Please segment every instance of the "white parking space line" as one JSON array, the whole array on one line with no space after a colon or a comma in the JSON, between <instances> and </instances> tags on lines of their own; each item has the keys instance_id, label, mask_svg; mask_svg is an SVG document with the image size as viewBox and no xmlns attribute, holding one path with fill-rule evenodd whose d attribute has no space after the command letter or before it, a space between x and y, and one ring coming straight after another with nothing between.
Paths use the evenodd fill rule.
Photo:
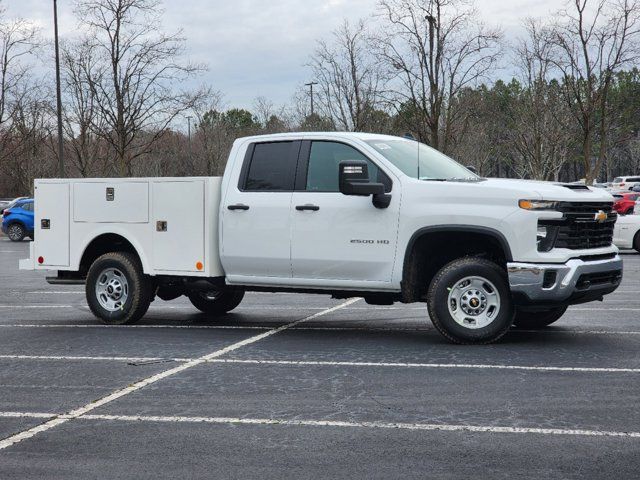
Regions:
<instances>
[{"instance_id":1,"label":"white parking space line","mask_svg":"<svg viewBox=\"0 0 640 480\"><path fill-rule=\"evenodd\" d=\"M0 418L51 418L56 416L57 414L53 413L31 412L0 412Z\"/></svg>"},{"instance_id":2,"label":"white parking space line","mask_svg":"<svg viewBox=\"0 0 640 480\"><path fill-rule=\"evenodd\" d=\"M0 328L43 328L47 329L51 328L88 329L174 329L216 329L224 330L228 329L233 330L268 330L275 327L264 326L236 325L157 325L116 325L94 324L0 324Z\"/></svg>"},{"instance_id":3,"label":"white parking space line","mask_svg":"<svg viewBox=\"0 0 640 480\"><path fill-rule=\"evenodd\" d=\"M326 366L349 367L390 368L443 369L478 369L546 372L616 373L640 373L640 368L600 367L574 367L538 366L491 364L471 364L437 363L389 362L358 362L336 361L307 361L283 360L233 359L212 358L205 361L205 363L220 364L280 365L287 366ZM0 360L65 361L94 361L140 363L178 362L183 363L197 361L197 358L132 357L100 356L60 356L38 355L0 355Z\"/></svg>"},{"instance_id":4,"label":"white parking space line","mask_svg":"<svg viewBox=\"0 0 640 480\"><path fill-rule=\"evenodd\" d=\"M613 368L591 367L565 367L543 366L528 366L493 364L459 364L437 363L413 363L391 362L351 362L329 361L298 361L276 360L253 360L231 359L213 359L208 362L213 363L238 364L313 366L367 367L419 368L432 369L481 369L504 370L532 371L549 372L577 372L600 373L640 373L640 368Z\"/></svg>"},{"instance_id":5,"label":"white parking space line","mask_svg":"<svg viewBox=\"0 0 640 480\"><path fill-rule=\"evenodd\" d=\"M143 379L97 400L58 416L33 428L28 429L6 438L0 442L0 450L4 449L38 434L49 430L68 421L81 417L101 406L105 405L154 383L192 368L248 345L252 344L276 334L298 324L336 311L355 303L360 298L353 298L333 307L287 324L248 338L193 360Z\"/></svg>"},{"instance_id":6,"label":"white parking space line","mask_svg":"<svg viewBox=\"0 0 640 480\"><path fill-rule=\"evenodd\" d=\"M529 434L598 437L615 437L635 439L640 438L640 432L628 431L629 432L598 430L555 428L492 426L461 424L398 423L381 422L377 421L357 422L326 420L250 418L232 417L204 417L170 416L124 415L92 414L85 414L74 418L81 420L96 421L143 422L158 423L177 423L235 425L252 425L310 427L321 427L344 428L401 430L420 431L461 432L504 434ZM49 418L55 414L41 413L0 412L0 416L34 418ZM51 421L58 425L72 418L68 415L60 415ZM46 423L31 430L45 431L49 429L42 428Z\"/></svg>"},{"instance_id":7,"label":"white parking space line","mask_svg":"<svg viewBox=\"0 0 640 480\"><path fill-rule=\"evenodd\" d=\"M152 357L126 357L104 356L52 356L30 355L0 355L0 360L34 360L53 361L57 360L68 361L117 361L131 363L158 362L185 362L193 360L188 358L174 358Z\"/></svg>"},{"instance_id":8,"label":"white parking space line","mask_svg":"<svg viewBox=\"0 0 640 480\"><path fill-rule=\"evenodd\" d=\"M17 309L15 310L24 309L59 309L80 308L87 308L89 307L84 307L80 305L0 305L0 309Z\"/></svg>"},{"instance_id":9,"label":"white parking space line","mask_svg":"<svg viewBox=\"0 0 640 480\"><path fill-rule=\"evenodd\" d=\"M87 415L82 418L87 420L136 421L161 422L178 422L224 424L296 426L355 428L436 431L492 433L507 433L557 435L592 436L640 438L640 432L628 432L548 428L526 427L489 426L442 424L405 423L332 421L322 420L290 420L255 418L199 417L169 416L138 416L116 415Z\"/></svg>"}]
</instances>

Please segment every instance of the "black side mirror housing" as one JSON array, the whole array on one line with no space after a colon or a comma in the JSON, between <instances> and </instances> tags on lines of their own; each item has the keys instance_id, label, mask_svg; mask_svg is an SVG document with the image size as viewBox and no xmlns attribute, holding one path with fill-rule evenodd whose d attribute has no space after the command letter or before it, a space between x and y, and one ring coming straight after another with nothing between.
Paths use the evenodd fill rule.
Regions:
<instances>
[{"instance_id":1,"label":"black side mirror housing","mask_svg":"<svg viewBox=\"0 0 640 480\"><path fill-rule=\"evenodd\" d=\"M380 183L371 183L369 179L368 166L367 161L357 160L346 160L339 163L339 188L340 192L346 195L365 196L384 193L384 185Z\"/></svg>"},{"instance_id":2,"label":"black side mirror housing","mask_svg":"<svg viewBox=\"0 0 640 480\"><path fill-rule=\"evenodd\" d=\"M465 167L473 173L477 175L478 173L477 169L474 166L468 165Z\"/></svg>"},{"instance_id":3,"label":"black side mirror housing","mask_svg":"<svg viewBox=\"0 0 640 480\"><path fill-rule=\"evenodd\" d=\"M346 160L339 163L339 191L345 195L362 196L373 195L373 205L377 208L387 208L391 201L391 195L385 193L385 184L369 182L368 163L362 160Z\"/></svg>"}]
</instances>

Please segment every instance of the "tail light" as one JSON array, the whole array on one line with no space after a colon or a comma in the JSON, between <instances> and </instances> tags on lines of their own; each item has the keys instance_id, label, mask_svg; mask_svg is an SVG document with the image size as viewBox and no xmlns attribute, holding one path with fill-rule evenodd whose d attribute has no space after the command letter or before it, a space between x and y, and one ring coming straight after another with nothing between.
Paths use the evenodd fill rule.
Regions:
<instances>
[{"instance_id":1,"label":"tail light","mask_svg":"<svg viewBox=\"0 0 640 480\"><path fill-rule=\"evenodd\" d=\"M10 210L9 209L5 209L3 212L3 217L5 217L9 215L10 214Z\"/></svg>"}]
</instances>

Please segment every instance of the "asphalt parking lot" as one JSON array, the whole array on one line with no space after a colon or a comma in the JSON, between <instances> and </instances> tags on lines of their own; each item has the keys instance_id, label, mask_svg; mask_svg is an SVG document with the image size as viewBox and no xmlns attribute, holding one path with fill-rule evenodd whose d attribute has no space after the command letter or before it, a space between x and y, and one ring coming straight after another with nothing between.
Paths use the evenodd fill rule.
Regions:
<instances>
[{"instance_id":1,"label":"asphalt parking lot","mask_svg":"<svg viewBox=\"0 0 640 480\"><path fill-rule=\"evenodd\" d=\"M85 304L82 287L48 286L42 273L18 272L17 259L27 257L28 243L16 244L0 237L0 478L54 479L137 478L639 478L640 461L640 255L624 254L625 278L619 290L602 302L573 307L557 324L543 331L513 331L499 344L475 347L450 345L432 328L423 305L368 306L361 300L338 301L325 296L278 294L248 294L236 312L212 322L185 301L155 302L141 324L123 327L106 327L93 318Z\"/></svg>"}]
</instances>

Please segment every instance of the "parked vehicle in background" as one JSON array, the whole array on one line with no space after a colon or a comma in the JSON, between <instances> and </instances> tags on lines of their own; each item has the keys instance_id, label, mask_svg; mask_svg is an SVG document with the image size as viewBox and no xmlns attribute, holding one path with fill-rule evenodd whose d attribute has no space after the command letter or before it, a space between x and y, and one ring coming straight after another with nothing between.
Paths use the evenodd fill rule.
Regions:
<instances>
[{"instance_id":1,"label":"parked vehicle in background","mask_svg":"<svg viewBox=\"0 0 640 480\"><path fill-rule=\"evenodd\" d=\"M625 249L634 249L640 253L640 215L627 215L619 217L619 218L615 225L614 232L614 243L618 248Z\"/></svg>"},{"instance_id":2,"label":"parked vehicle in background","mask_svg":"<svg viewBox=\"0 0 640 480\"><path fill-rule=\"evenodd\" d=\"M6 208L3 213L2 231L6 234L11 241L17 242L21 241L26 237L34 238L34 202L32 198L15 202L10 208Z\"/></svg>"},{"instance_id":3,"label":"parked vehicle in background","mask_svg":"<svg viewBox=\"0 0 640 480\"><path fill-rule=\"evenodd\" d=\"M3 214L5 209L11 208L13 206L20 201L28 199L30 197L20 197L13 199L9 199L7 205L3 207L0 207L0 214Z\"/></svg>"},{"instance_id":4,"label":"parked vehicle in background","mask_svg":"<svg viewBox=\"0 0 640 480\"><path fill-rule=\"evenodd\" d=\"M616 177L611 183L611 188L615 189L626 190L630 190L636 186L640 184L640 176L627 176L623 177Z\"/></svg>"},{"instance_id":5,"label":"parked vehicle in background","mask_svg":"<svg viewBox=\"0 0 640 480\"><path fill-rule=\"evenodd\" d=\"M633 192L636 192L640 193L640 184L636 184L638 185L635 185L632 189Z\"/></svg>"},{"instance_id":6,"label":"parked vehicle in background","mask_svg":"<svg viewBox=\"0 0 640 480\"><path fill-rule=\"evenodd\" d=\"M635 204L640 196L639 193L628 192L630 193L619 193L613 194L615 201L613 207L616 212L622 215L632 214L634 211Z\"/></svg>"},{"instance_id":7,"label":"parked vehicle in background","mask_svg":"<svg viewBox=\"0 0 640 480\"><path fill-rule=\"evenodd\" d=\"M89 309L107 324L127 324L140 320L156 297L169 301L185 294L196 308L213 316L222 315L240 305L245 291L318 293L340 298L363 297L367 303L377 305L425 302L433 325L449 341L466 344L485 344L501 338L511 327L542 328L560 319L570 305L598 300L617 289L622 279L622 262L612 241L617 214L612 210L613 198L608 192L586 186L515 180L482 178L433 148L405 138L361 133L306 133L253 136L234 141L223 177L75 179L44 179L35 181L37 239L30 245L30 258L20 261L21 270L58 270L49 283L84 284Z\"/></svg>"}]
</instances>

